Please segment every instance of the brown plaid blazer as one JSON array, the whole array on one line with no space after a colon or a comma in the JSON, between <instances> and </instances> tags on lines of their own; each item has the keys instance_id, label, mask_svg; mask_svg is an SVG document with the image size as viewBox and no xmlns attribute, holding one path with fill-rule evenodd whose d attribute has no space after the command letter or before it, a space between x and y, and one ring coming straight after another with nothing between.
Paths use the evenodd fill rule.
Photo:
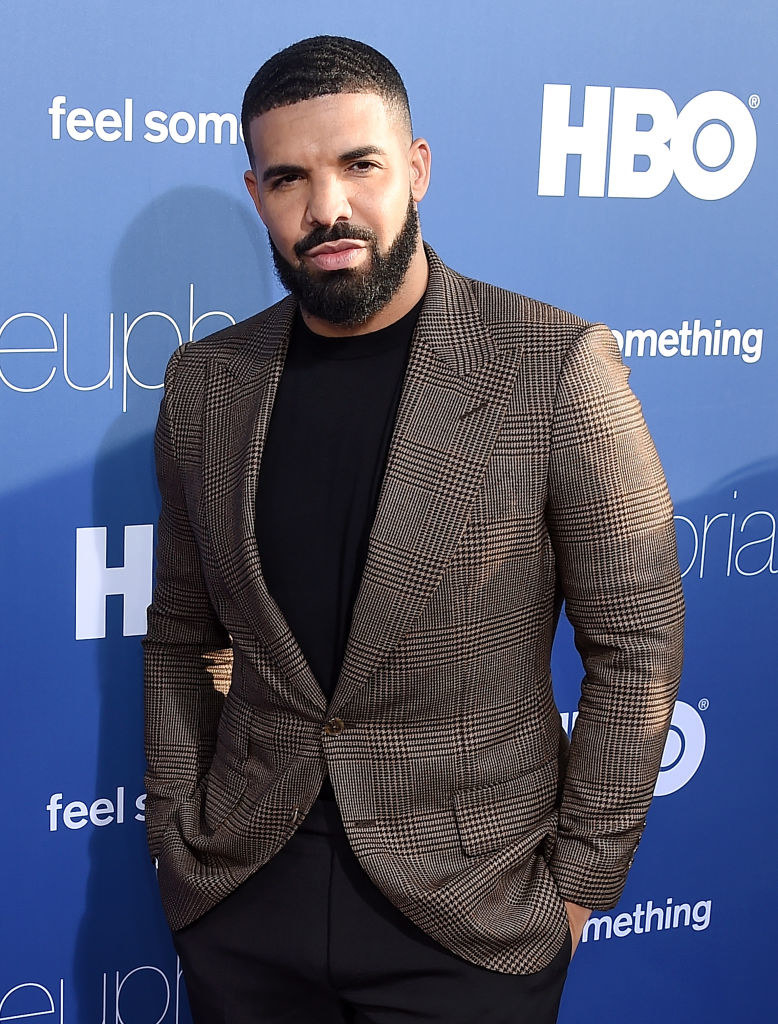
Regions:
<instances>
[{"instance_id":1,"label":"brown plaid blazer","mask_svg":"<svg viewBox=\"0 0 778 1024\"><path fill-rule=\"evenodd\" d=\"M404 386L339 682L329 706L263 577L255 536L256 483L264 441L287 346L295 303L289 297L251 319L175 351L168 368L155 441L161 499L156 584L144 642L148 837L169 924L178 930L210 909L283 848L311 806L328 771L350 843L371 881L416 925L454 953L484 967L508 973L533 973L549 963L566 936L564 899L605 910L617 903L645 823L675 700L681 667L683 606L671 506L662 470L611 332L558 309L465 277L447 269L429 248L430 279L411 347ZM552 697L549 654L562 598L585 669L577 724L569 744Z\"/></svg>"}]
</instances>

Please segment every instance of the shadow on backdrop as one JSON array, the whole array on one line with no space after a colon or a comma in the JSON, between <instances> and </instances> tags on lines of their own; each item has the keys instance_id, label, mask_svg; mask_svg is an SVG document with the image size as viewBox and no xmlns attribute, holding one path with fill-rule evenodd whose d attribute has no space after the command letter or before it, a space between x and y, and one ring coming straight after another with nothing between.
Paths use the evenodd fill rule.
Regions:
<instances>
[{"instance_id":1,"label":"shadow on backdrop","mask_svg":"<svg viewBox=\"0 0 778 1024\"><path fill-rule=\"evenodd\" d=\"M775 539L778 510L778 458L755 462L716 482L703 493L676 506L678 546L686 601L685 659L679 698L696 709L705 727L706 748L698 769L680 790L655 799L619 908L608 913L630 912L638 903L708 899L713 892L712 925L704 931L683 928L672 931L673 957L668 958L668 937L663 931L582 944L577 950L562 999L559 1024L571 1024L579 1019L576 1009L598 992L596 1018L605 1024L623 1020L627 1006L631 1024L699 1019L699 988L688 985L688 963L695 962L696 984L716 992L721 1019L759 1020L764 996L752 979L769 976L774 956L770 944L745 942L764 913L764 878L773 870L774 824L768 810L774 800L772 728L778 714L774 646L767 642L775 627L775 591L778 562ZM554 651L554 687L559 711L574 711L578 704L582 668L566 622ZM635 1000L638 991L651 992L650 1000ZM728 964L726 982L721 981L720 963ZM729 877L733 883L722 891L719 880ZM673 770L672 755L663 765L663 770Z\"/></svg>"},{"instance_id":2,"label":"shadow on backdrop","mask_svg":"<svg viewBox=\"0 0 778 1024\"><path fill-rule=\"evenodd\" d=\"M133 821L136 797L143 793L142 656L140 637L122 637L122 597L107 598L106 638L97 642L100 713L94 794L109 797L122 785L126 793L124 828L95 830L90 843L90 870L74 968L78 1020L117 1023L117 971L120 988L119 1012L125 1024L150 1020L186 1022L189 1010L176 1011L176 959L160 906L153 866L147 854L143 823ZM161 381L168 358L178 342L177 327L186 342L192 327L195 340L230 324L223 311L240 321L272 302L271 267L267 257L264 228L249 209L226 194L207 188L180 188L159 197L133 220L118 247L112 269L112 309L128 313L128 327L138 318L126 344L127 360L135 379L149 384ZM115 420L103 438L96 460L93 491L93 526L108 526L108 565L123 565L123 525L156 523L160 509L153 462L153 431L162 390L146 390L129 380L126 411ZM108 975L103 991L101 975Z\"/></svg>"}]
</instances>

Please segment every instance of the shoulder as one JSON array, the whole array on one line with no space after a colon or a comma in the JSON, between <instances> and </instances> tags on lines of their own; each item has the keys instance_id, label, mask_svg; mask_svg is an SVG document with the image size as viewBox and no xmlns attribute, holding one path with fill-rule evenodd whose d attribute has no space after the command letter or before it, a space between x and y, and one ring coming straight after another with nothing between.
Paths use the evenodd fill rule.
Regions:
<instances>
[{"instance_id":1,"label":"shoulder","mask_svg":"<svg viewBox=\"0 0 778 1024\"><path fill-rule=\"evenodd\" d=\"M525 355L534 350L537 354L552 351L559 358L569 363L575 360L577 353L592 353L594 358L604 358L621 366L622 360L618 345L610 328L601 321L589 321L571 312L536 299L468 277L468 282L479 308L485 326L496 336L513 336L518 332L523 339Z\"/></svg>"},{"instance_id":2,"label":"shoulder","mask_svg":"<svg viewBox=\"0 0 778 1024\"><path fill-rule=\"evenodd\" d=\"M532 353L550 358L552 363L557 363L572 344L592 328L593 324L575 313L516 291L510 290L458 272L444 264L428 245L426 249L432 273L442 275L444 291L455 300L450 305L461 310L469 306L499 347L515 347L517 343L525 357Z\"/></svg>"},{"instance_id":3,"label":"shoulder","mask_svg":"<svg viewBox=\"0 0 778 1024\"><path fill-rule=\"evenodd\" d=\"M211 366L217 362L229 370L237 377L250 376L267 358L291 324L295 306L293 299L286 297L261 312L200 339L187 342L173 351L165 371L164 388L166 395L172 391L190 393L201 388Z\"/></svg>"},{"instance_id":4,"label":"shoulder","mask_svg":"<svg viewBox=\"0 0 778 1024\"><path fill-rule=\"evenodd\" d=\"M618 360L618 350L612 335L605 325L591 322L572 312L534 298L472 278L466 280L484 326L500 349L518 349L520 356L521 375L531 378L537 386L539 378L555 382L578 348L587 349L604 341L609 349L611 340Z\"/></svg>"},{"instance_id":5,"label":"shoulder","mask_svg":"<svg viewBox=\"0 0 778 1024\"><path fill-rule=\"evenodd\" d=\"M228 326L201 339L189 341L174 352L171 361L186 366L189 372L195 372L215 359L229 363L232 358L244 355L247 351L261 347L262 342L268 331L291 316L294 305L288 296L264 310L244 320Z\"/></svg>"},{"instance_id":6,"label":"shoulder","mask_svg":"<svg viewBox=\"0 0 778 1024\"><path fill-rule=\"evenodd\" d=\"M519 323L578 333L590 326L590 322L571 312L518 292L513 291L473 278L465 278L487 326L508 322Z\"/></svg>"},{"instance_id":7,"label":"shoulder","mask_svg":"<svg viewBox=\"0 0 778 1024\"><path fill-rule=\"evenodd\" d=\"M508 289L457 272L442 263L435 253L427 248L430 267L442 275L449 295L458 296L457 305L461 310L463 296L499 349L519 352L520 374L533 381L533 386L545 380L551 390L555 389L562 373L573 379L583 373L592 372L614 374L625 381L629 371L624 365L616 339L608 327L600 321L590 321L568 310Z\"/></svg>"}]
</instances>

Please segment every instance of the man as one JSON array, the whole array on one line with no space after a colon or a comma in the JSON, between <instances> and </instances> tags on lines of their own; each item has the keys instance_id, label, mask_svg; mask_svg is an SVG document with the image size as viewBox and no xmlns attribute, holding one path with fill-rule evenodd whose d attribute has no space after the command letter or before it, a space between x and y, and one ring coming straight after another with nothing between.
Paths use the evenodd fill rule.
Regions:
<instances>
[{"instance_id":1,"label":"man","mask_svg":"<svg viewBox=\"0 0 778 1024\"><path fill-rule=\"evenodd\" d=\"M569 962L589 911L616 905L643 829L677 692L681 663L683 605L669 496L658 460L611 332L556 308L458 275L421 242L416 207L429 186L430 146L412 135L407 96L396 70L380 53L354 40L318 36L283 50L263 65L246 90L242 117L251 169L244 175L289 297L239 325L178 350L169 363L155 441L161 492L157 580L146 639L147 824L162 894L197 1024L273 1022L553 1022ZM552 697L549 652L563 599L585 667L578 721L569 745Z\"/></svg>"}]
</instances>

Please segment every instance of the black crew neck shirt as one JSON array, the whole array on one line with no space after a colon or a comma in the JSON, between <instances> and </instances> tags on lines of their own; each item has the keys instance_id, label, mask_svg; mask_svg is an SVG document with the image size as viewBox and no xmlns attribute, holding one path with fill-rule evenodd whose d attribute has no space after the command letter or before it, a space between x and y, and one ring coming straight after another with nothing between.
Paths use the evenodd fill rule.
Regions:
<instances>
[{"instance_id":1,"label":"black crew neck shirt","mask_svg":"<svg viewBox=\"0 0 778 1024\"><path fill-rule=\"evenodd\" d=\"M362 335L330 338L313 333L297 310L264 446L257 488L256 533L262 568L269 591L280 607L327 699L332 696L342 663L401 392L411 339L423 299L404 317L385 328Z\"/></svg>"}]
</instances>

